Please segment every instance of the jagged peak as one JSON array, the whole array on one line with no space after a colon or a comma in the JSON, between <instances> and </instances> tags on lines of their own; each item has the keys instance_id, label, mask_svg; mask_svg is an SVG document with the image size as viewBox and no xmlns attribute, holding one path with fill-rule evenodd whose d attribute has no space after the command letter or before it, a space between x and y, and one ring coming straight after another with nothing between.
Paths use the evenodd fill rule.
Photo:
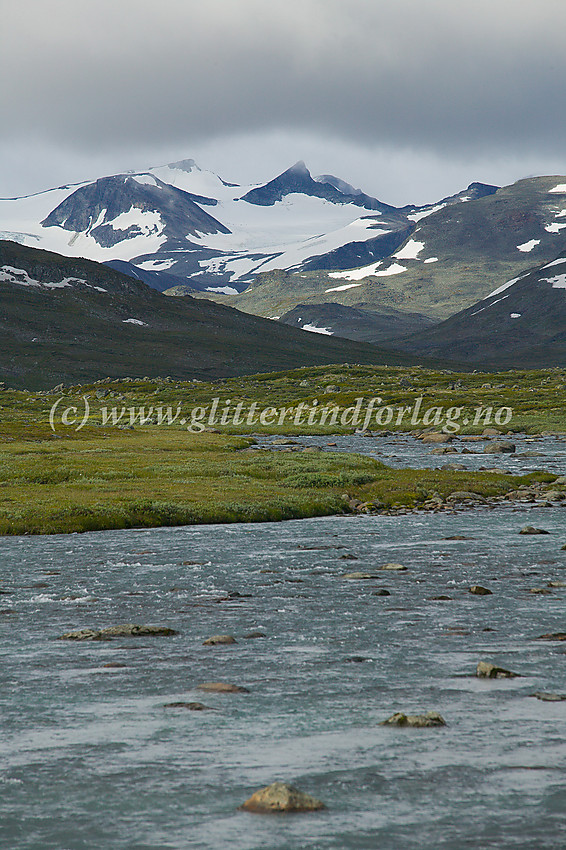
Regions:
<instances>
[{"instance_id":1,"label":"jagged peak","mask_svg":"<svg viewBox=\"0 0 566 850\"><path fill-rule=\"evenodd\" d=\"M310 171L303 160L299 160L292 166L283 173L287 174L291 174L303 176L307 177L311 177Z\"/></svg>"},{"instance_id":2,"label":"jagged peak","mask_svg":"<svg viewBox=\"0 0 566 850\"><path fill-rule=\"evenodd\" d=\"M345 195L357 196L363 194L362 190L353 186L340 178L330 174L325 174L314 177L315 182L322 183L328 183Z\"/></svg>"}]
</instances>

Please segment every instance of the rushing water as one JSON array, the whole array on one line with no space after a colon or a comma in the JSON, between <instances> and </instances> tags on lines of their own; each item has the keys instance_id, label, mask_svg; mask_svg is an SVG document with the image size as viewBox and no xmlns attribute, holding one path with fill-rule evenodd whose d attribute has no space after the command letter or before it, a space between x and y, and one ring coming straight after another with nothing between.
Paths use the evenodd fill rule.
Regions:
<instances>
[{"instance_id":1,"label":"rushing water","mask_svg":"<svg viewBox=\"0 0 566 850\"><path fill-rule=\"evenodd\" d=\"M339 848L343 850L475 850L487 848L558 850L566 845L566 702L543 702L530 695L538 691L566 693L566 643L532 640L543 633L566 631L565 588L553 588L548 595L528 592L566 578L566 509L523 505L434 515L332 517L275 524L207 526L34 538L0 538L1 684L0 846L9 850L131 850ZM326 802L327 810L307 815L259 817L237 809L256 789L278 779L292 783ZM108 642L74 643L55 639L68 630L127 622L169 625L179 632L176 636L121 638ZM402 729L379 726L395 711L419 713L435 709L449 724L440 729ZM488 660L522 674L514 680L479 680L473 675L478 660ZM205 681L226 681L247 687L249 694L207 694L194 688ZM384 572L372 580L344 580L346 571L370 572L392 560L407 565L407 572ZM237 645L205 647L202 640L219 632L234 634ZM199 712L164 706L175 701L200 701L216 710ZM549 535L524 536L517 533L526 524L543 527ZM488 586L494 594L478 597L467 592L472 583ZM243 636L259 629L266 637L251 640Z\"/></svg>"}]
</instances>

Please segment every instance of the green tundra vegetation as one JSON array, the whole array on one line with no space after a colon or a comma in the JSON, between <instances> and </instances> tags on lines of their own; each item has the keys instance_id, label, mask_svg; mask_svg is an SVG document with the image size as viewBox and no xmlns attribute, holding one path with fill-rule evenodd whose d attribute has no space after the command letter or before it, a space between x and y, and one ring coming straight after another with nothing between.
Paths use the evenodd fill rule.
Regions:
<instances>
[{"instance_id":1,"label":"green tundra vegetation","mask_svg":"<svg viewBox=\"0 0 566 850\"><path fill-rule=\"evenodd\" d=\"M411 407L421 398L421 411L436 408L462 408L458 424L469 418L461 433L476 433L494 424L493 414L506 407L513 413L501 432L564 432L564 370L470 374L420 369L341 365L250 376L205 383L173 380L125 379L37 392L5 389L0 393L0 534L57 533L102 529L221 522L278 520L330 514L352 510L348 501L355 500L383 509L420 507L434 493L442 498L459 489L487 496L502 495L526 482L554 480L543 472L521 477L495 473L446 470L393 470L372 458L338 452L254 451L255 437L265 434L314 434L349 433L353 425L307 425L308 413L320 405L355 408L356 399L378 398L391 408ZM244 414L255 404L257 413L265 408L304 407L300 424L220 424L222 410L231 410L240 402ZM371 432L423 430L405 417L401 423L370 424ZM205 416L198 419L200 431L188 430L193 409L204 408ZM88 421L81 427L86 401L90 407ZM216 420L208 422L216 398ZM482 417L474 424L475 411L480 408Z\"/></svg>"}]
</instances>

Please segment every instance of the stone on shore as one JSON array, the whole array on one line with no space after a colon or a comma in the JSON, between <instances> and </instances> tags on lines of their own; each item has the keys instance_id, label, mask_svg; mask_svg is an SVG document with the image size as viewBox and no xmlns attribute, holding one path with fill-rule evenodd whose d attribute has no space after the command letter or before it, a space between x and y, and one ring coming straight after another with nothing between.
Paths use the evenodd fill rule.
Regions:
<instances>
[{"instance_id":1,"label":"stone on shore","mask_svg":"<svg viewBox=\"0 0 566 850\"><path fill-rule=\"evenodd\" d=\"M270 814L317 811L326 808L323 802L286 783L276 782L255 792L240 808L250 812L262 814Z\"/></svg>"},{"instance_id":2,"label":"stone on shore","mask_svg":"<svg viewBox=\"0 0 566 850\"><path fill-rule=\"evenodd\" d=\"M417 728L425 728L446 726L446 723L442 716L436 711L430 711L423 715L406 715L399 712L394 714L379 725L386 726L408 727Z\"/></svg>"},{"instance_id":3,"label":"stone on shore","mask_svg":"<svg viewBox=\"0 0 566 850\"><path fill-rule=\"evenodd\" d=\"M476 676L480 678L514 678L521 675L484 661L480 661L477 666L476 671Z\"/></svg>"}]
</instances>

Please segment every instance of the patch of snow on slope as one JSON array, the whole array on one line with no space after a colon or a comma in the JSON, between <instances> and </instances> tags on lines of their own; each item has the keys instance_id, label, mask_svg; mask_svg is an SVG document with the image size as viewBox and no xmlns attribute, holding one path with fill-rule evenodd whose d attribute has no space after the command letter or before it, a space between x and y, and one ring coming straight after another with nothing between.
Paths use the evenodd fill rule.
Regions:
<instances>
[{"instance_id":1,"label":"patch of snow on slope","mask_svg":"<svg viewBox=\"0 0 566 850\"><path fill-rule=\"evenodd\" d=\"M142 262L137 264L139 268L146 270L153 271L163 271L167 270L173 266L177 262L173 259L165 259L161 260L150 260Z\"/></svg>"},{"instance_id":2,"label":"patch of snow on slope","mask_svg":"<svg viewBox=\"0 0 566 850\"><path fill-rule=\"evenodd\" d=\"M333 331L327 328L320 328L312 324L308 324L302 325L302 330L321 334L328 335L333 335Z\"/></svg>"},{"instance_id":3,"label":"patch of snow on slope","mask_svg":"<svg viewBox=\"0 0 566 850\"><path fill-rule=\"evenodd\" d=\"M162 232L163 228L163 223L160 214L154 211L143 211L136 207L132 206L128 212L122 213L115 217L110 223L113 229L117 231L126 230L131 227L138 227L142 234L145 236L156 234Z\"/></svg>"},{"instance_id":4,"label":"patch of snow on slope","mask_svg":"<svg viewBox=\"0 0 566 850\"><path fill-rule=\"evenodd\" d=\"M522 314L518 313L511 313L510 316L510 318L515 319L520 318Z\"/></svg>"},{"instance_id":5,"label":"patch of snow on slope","mask_svg":"<svg viewBox=\"0 0 566 850\"><path fill-rule=\"evenodd\" d=\"M566 274L562 274L548 279L541 279L541 282L547 282L551 283L553 288L562 288L566 289Z\"/></svg>"},{"instance_id":6,"label":"patch of snow on slope","mask_svg":"<svg viewBox=\"0 0 566 850\"><path fill-rule=\"evenodd\" d=\"M143 174L139 174L131 175L131 179L142 185L150 185L157 186L158 184L156 178L152 174L147 173Z\"/></svg>"},{"instance_id":7,"label":"patch of snow on slope","mask_svg":"<svg viewBox=\"0 0 566 850\"><path fill-rule=\"evenodd\" d=\"M377 271L378 267L382 264L382 260L378 262L361 268L343 272L333 272L329 273L329 277L351 280L361 280L371 276L388 276L401 273L407 270L405 267L395 262L385 270ZM327 292L333 290L326 290Z\"/></svg>"},{"instance_id":8,"label":"patch of snow on slope","mask_svg":"<svg viewBox=\"0 0 566 850\"><path fill-rule=\"evenodd\" d=\"M489 304L484 307L483 307L471 314L471 316L474 316L483 311L508 298L510 294L506 295L505 295ZM517 281L512 281L515 282Z\"/></svg>"},{"instance_id":9,"label":"patch of snow on slope","mask_svg":"<svg viewBox=\"0 0 566 850\"><path fill-rule=\"evenodd\" d=\"M540 240L533 239L516 247L518 250L526 253L532 251L539 243L540 245Z\"/></svg>"},{"instance_id":10,"label":"patch of snow on slope","mask_svg":"<svg viewBox=\"0 0 566 850\"><path fill-rule=\"evenodd\" d=\"M410 239L401 250L393 255L396 259L403 260L417 259L420 252L425 247L424 243Z\"/></svg>"},{"instance_id":11,"label":"patch of snow on slope","mask_svg":"<svg viewBox=\"0 0 566 850\"><path fill-rule=\"evenodd\" d=\"M490 298L499 294L519 281L524 277L525 277L527 273L519 276L505 283L493 291L489 294L485 296L483 300L486 300Z\"/></svg>"},{"instance_id":12,"label":"patch of snow on slope","mask_svg":"<svg viewBox=\"0 0 566 850\"><path fill-rule=\"evenodd\" d=\"M123 323L128 323L140 326L149 326L144 322L140 320L133 318L128 318L130 319L123 320L122 319Z\"/></svg>"},{"instance_id":13,"label":"patch of snow on slope","mask_svg":"<svg viewBox=\"0 0 566 850\"><path fill-rule=\"evenodd\" d=\"M559 233L562 229L566 228L566 224L561 224L556 222L553 223L545 226L545 230L550 233Z\"/></svg>"},{"instance_id":14,"label":"patch of snow on slope","mask_svg":"<svg viewBox=\"0 0 566 850\"><path fill-rule=\"evenodd\" d=\"M31 278L26 270L16 268L9 266L3 266L0 270L0 281L26 286L49 288L50 289L69 287L77 283L83 284L89 286L85 280L71 277L65 278L58 282L41 282ZM95 288L99 289L99 287L90 287Z\"/></svg>"},{"instance_id":15,"label":"patch of snow on slope","mask_svg":"<svg viewBox=\"0 0 566 850\"><path fill-rule=\"evenodd\" d=\"M562 257L560 258L555 260L543 266L542 269L544 269L552 267L557 265L566 264L566 257Z\"/></svg>"},{"instance_id":16,"label":"patch of snow on slope","mask_svg":"<svg viewBox=\"0 0 566 850\"><path fill-rule=\"evenodd\" d=\"M325 293L345 291L346 290L357 287L363 285L359 283L352 283L350 284L346 284L331 288L325 290Z\"/></svg>"},{"instance_id":17,"label":"patch of snow on slope","mask_svg":"<svg viewBox=\"0 0 566 850\"><path fill-rule=\"evenodd\" d=\"M423 261L426 265L427 264L438 262L438 257L430 257L432 258L428 258Z\"/></svg>"},{"instance_id":18,"label":"patch of snow on slope","mask_svg":"<svg viewBox=\"0 0 566 850\"><path fill-rule=\"evenodd\" d=\"M438 211L444 208L447 204L439 204L429 209L412 214L406 217L416 223L422 219L429 216Z\"/></svg>"},{"instance_id":19,"label":"patch of snow on slope","mask_svg":"<svg viewBox=\"0 0 566 850\"><path fill-rule=\"evenodd\" d=\"M238 290L232 287L228 286L208 287L207 286L206 291L207 291L229 295L237 295L239 294Z\"/></svg>"},{"instance_id":20,"label":"patch of snow on slope","mask_svg":"<svg viewBox=\"0 0 566 850\"><path fill-rule=\"evenodd\" d=\"M559 193L561 194L566 193L566 184L560 184L549 190L549 193Z\"/></svg>"}]
</instances>

